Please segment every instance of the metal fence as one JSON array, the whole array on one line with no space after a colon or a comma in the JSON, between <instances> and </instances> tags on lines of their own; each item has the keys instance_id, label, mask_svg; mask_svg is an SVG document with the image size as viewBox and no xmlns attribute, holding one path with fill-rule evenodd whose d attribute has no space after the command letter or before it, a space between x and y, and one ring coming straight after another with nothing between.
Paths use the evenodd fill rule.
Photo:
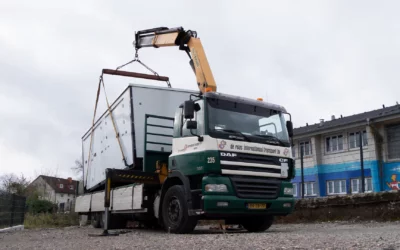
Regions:
<instances>
[{"instance_id":1,"label":"metal fence","mask_svg":"<svg viewBox=\"0 0 400 250\"><path fill-rule=\"evenodd\" d=\"M2 191L0 191L0 229L24 224L24 219L26 204L26 197L24 197Z\"/></svg>"}]
</instances>

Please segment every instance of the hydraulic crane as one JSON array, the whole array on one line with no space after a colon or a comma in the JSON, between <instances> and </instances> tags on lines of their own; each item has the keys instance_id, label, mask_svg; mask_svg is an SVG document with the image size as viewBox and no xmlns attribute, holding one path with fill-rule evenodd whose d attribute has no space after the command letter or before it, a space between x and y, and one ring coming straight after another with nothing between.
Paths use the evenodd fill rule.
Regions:
<instances>
[{"instance_id":1,"label":"hydraulic crane","mask_svg":"<svg viewBox=\"0 0 400 250\"><path fill-rule=\"evenodd\" d=\"M146 47L160 48L161 47L179 46L179 50L184 50L188 55L190 59L190 64L196 76L198 86L201 93L210 92L216 92L217 88L213 75L204 50L200 40L197 36L197 32L189 30L185 31L182 27L174 28L160 27L157 28L142 30L135 33L135 46L136 50Z\"/></svg>"}]
</instances>

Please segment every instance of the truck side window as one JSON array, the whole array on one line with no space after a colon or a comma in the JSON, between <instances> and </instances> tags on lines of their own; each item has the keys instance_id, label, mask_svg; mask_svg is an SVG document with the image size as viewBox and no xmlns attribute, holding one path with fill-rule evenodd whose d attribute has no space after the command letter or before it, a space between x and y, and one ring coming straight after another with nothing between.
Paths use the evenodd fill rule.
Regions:
<instances>
[{"instance_id":1,"label":"truck side window","mask_svg":"<svg viewBox=\"0 0 400 250\"><path fill-rule=\"evenodd\" d=\"M181 108L179 108L175 111L174 122L173 137L176 138L177 138L181 137L182 119L182 115L183 109Z\"/></svg>"},{"instance_id":2,"label":"truck side window","mask_svg":"<svg viewBox=\"0 0 400 250\"><path fill-rule=\"evenodd\" d=\"M195 112L194 119L191 120L197 121L197 129L193 129L192 132L195 134L199 135L203 135L204 133L204 109L203 100L199 100L195 102L200 105L200 110L197 112ZM186 119L183 119L182 126L182 137L191 137L193 136L190 131L191 130L186 129Z\"/></svg>"}]
</instances>

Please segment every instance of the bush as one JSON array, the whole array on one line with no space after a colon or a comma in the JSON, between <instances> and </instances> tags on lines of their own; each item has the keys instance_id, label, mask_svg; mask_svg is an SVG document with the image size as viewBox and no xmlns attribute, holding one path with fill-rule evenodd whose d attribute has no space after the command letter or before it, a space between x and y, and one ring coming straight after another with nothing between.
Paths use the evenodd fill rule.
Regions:
<instances>
[{"instance_id":1,"label":"bush","mask_svg":"<svg viewBox=\"0 0 400 250\"><path fill-rule=\"evenodd\" d=\"M52 213L56 207L56 205L49 201L45 200L32 199L28 199L27 202L27 206L28 212L33 214L44 213Z\"/></svg>"}]
</instances>

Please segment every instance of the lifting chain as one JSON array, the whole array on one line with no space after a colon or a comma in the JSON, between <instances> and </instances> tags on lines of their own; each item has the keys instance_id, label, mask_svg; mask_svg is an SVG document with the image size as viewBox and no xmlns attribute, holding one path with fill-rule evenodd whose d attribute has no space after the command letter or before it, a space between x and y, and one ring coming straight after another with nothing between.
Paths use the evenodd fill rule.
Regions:
<instances>
[{"instance_id":1,"label":"lifting chain","mask_svg":"<svg viewBox=\"0 0 400 250\"><path fill-rule=\"evenodd\" d=\"M137 62L140 64L155 75L158 76L159 76L159 74L148 66L142 62L139 58L138 54L138 50L136 47L135 52L135 58L132 60L116 68L116 70L118 70L132 63ZM170 89L171 87L171 85L168 79L167 84Z\"/></svg>"}]
</instances>

